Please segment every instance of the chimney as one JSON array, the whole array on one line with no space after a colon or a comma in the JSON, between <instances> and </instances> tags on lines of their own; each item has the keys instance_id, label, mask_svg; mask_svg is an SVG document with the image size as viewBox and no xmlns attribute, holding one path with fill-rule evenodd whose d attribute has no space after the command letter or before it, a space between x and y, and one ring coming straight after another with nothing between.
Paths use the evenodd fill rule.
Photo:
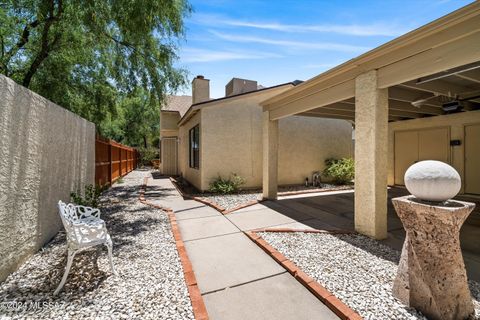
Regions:
<instances>
[{"instance_id":1,"label":"chimney","mask_svg":"<svg viewBox=\"0 0 480 320\"><path fill-rule=\"evenodd\" d=\"M236 78L232 78L232 79L225 87L225 95L226 97L239 94L254 91L258 90L257 89L257 81L242 79Z\"/></svg>"},{"instance_id":2,"label":"chimney","mask_svg":"<svg viewBox=\"0 0 480 320\"><path fill-rule=\"evenodd\" d=\"M193 79L192 84L192 104L194 104L210 100L209 79L205 79L203 75L198 75Z\"/></svg>"}]
</instances>

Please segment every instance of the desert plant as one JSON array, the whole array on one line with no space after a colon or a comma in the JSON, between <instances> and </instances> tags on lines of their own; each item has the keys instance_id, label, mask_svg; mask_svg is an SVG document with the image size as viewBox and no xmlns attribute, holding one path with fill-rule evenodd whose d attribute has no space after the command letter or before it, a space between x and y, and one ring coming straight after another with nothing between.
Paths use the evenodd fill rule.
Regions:
<instances>
[{"instance_id":1,"label":"desert plant","mask_svg":"<svg viewBox=\"0 0 480 320\"><path fill-rule=\"evenodd\" d=\"M99 198L102 191L101 187L97 187L90 184L91 185L85 185L84 188L83 192L79 189L75 192L71 192L70 197L71 195L71 201L76 204L91 207L97 207L99 202Z\"/></svg>"},{"instance_id":2,"label":"desert plant","mask_svg":"<svg viewBox=\"0 0 480 320\"><path fill-rule=\"evenodd\" d=\"M354 178L354 172L355 174L354 165L354 161L352 158L348 158L336 159L330 158L325 160L326 169L323 171L323 175L331 179L334 183L339 184L347 184L351 183Z\"/></svg>"},{"instance_id":3,"label":"desert plant","mask_svg":"<svg viewBox=\"0 0 480 320\"><path fill-rule=\"evenodd\" d=\"M227 194L235 193L235 192L239 191L241 185L245 184L245 180L237 174L233 173L227 178L222 178L220 175L210 183L210 187L209 190L214 193Z\"/></svg>"}]
</instances>

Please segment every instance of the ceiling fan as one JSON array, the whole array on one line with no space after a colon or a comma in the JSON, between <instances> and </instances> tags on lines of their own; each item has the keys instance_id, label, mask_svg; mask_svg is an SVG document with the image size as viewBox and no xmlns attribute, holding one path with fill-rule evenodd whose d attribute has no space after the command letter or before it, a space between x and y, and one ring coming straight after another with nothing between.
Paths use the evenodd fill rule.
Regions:
<instances>
[{"instance_id":1,"label":"ceiling fan","mask_svg":"<svg viewBox=\"0 0 480 320\"><path fill-rule=\"evenodd\" d=\"M447 95L438 93L434 93L433 96L416 100L411 102L412 105L419 108L423 105L428 104L429 101L433 99L439 99L442 104L443 111L457 111L462 109L465 104L474 104L475 107L480 107L480 104L476 103L471 103L470 101L480 98L480 90L473 91L453 94L449 92ZM416 82L416 84L421 84L440 79L453 75L468 71L474 70L480 68L480 62L475 62L466 65L450 69L427 77L419 78Z\"/></svg>"}]
</instances>

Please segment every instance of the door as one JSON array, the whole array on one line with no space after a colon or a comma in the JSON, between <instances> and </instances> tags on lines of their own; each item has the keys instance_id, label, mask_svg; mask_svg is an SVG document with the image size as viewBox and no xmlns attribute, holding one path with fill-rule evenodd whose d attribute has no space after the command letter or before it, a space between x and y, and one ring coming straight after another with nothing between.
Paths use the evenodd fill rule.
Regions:
<instances>
[{"instance_id":1,"label":"door","mask_svg":"<svg viewBox=\"0 0 480 320\"><path fill-rule=\"evenodd\" d=\"M480 128L480 124L471 125L465 126L465 193L474 194L480 194Z\"/></svg>"},{"instance_id":2,"label":"door","mask_svg":"<svg viewBox=\"0 0 480 320\"><path fill-rule=\"evenodd\" d=\"M394 135L394 181L396 185L404 185L404 175L407 169L413 164L419 161L426 160L436 160L449 163L450 161L449 128L445 127L438 128L404 131L396 131Z\"/></svg>"},{"instance_id":3,"label":"door","mask_svg":"<svg viewBox=\"0 0 480 320\"><path fill-rule=\"evenodd\" d=\"M418 149L419 150L418 161L427 160L435 160L444 162L449 163L450 148L449 141L449 132L448 128L439 128L435 129L422 130L418 131L419 138Z\"/></svg>"},{"instance_id":4,"label":"door","mask_svg":"<svg viewBox=\"0 0 480 320\"><path fill-rule=\"evenodd\" d=\"M167 175L178 175L177 169L178 163L178 148L177 137L163 137L161 141L162 146L161 151L161 158L162 174Z\"/></svg>"},{"instance_id":5,"label":"door","mask_svg":"<svg viewBox=\"0 0 480 320\"><path fill-rule=\"evenodd\" d=\"M418 161L418 131L400 131L395 133L394 140L394 171L395 185L404 185L404 175L409 166Z\"/></svg>"}]
</instances>

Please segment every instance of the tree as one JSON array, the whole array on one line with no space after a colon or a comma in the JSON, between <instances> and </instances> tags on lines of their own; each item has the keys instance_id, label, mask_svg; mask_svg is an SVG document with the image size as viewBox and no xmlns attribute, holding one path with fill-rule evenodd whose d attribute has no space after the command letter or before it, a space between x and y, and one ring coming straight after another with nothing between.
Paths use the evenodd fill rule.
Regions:
<instances>
[{"instance_id":1,"label":"tree","mask_svg":"<svg viewBox=\"0 0 480 320\"><path fill-rule=\"evenodd\" d=\"M187 0L112 0L108 1L84 0L11 0L0 2L0 72L43 96L97 124L99 130L108 129L107 133L120 135L123 129L110 127L108 123L120 126L120 122L114 119L122 112L127 116L131 110L123 111L123 107L138 106L124 102L141 93L150 107L160 105L169 91L173 91L185 84L186 72L173 66L179 41L184 35L183 19L192 11Z\"/></svg>"},{"instance_id":2,"label":"tree","mask_svg":"<svg viewBox=\"0 0 480 320\"><path fill-rule=\"evenodd\" d=\"M141 88L137 88L120 100L118 104L118 110L115 117L107 117L103 123L101 130L109 136L118 141L122 141L127 144L132 146L141 147L145 149L150 148L158 149L160 122L160 114L158 105L152 102L147 91Z\"/></svg>"}]
</instances>

